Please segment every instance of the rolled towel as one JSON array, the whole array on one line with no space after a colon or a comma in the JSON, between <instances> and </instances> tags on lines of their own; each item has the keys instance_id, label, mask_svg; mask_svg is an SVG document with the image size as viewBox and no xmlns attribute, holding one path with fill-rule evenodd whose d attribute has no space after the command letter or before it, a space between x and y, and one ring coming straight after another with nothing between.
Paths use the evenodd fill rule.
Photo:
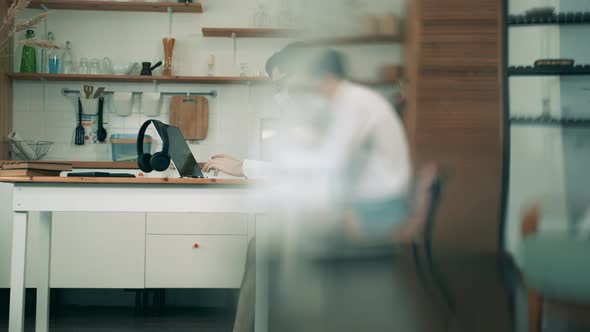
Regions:
<instances>
[{"instance_id":1,"label":"rolled towel","mask_svg":"<svg viewBox=\"0 0 590 332\"><path fill-rule=\"evenodd\" d=\"M13 143L16 148L24 155L27 160L34 160L35 156L35 152L34 151L16 132L12 132L7 137L9 141Z\"/></svg>"}]
</instances>

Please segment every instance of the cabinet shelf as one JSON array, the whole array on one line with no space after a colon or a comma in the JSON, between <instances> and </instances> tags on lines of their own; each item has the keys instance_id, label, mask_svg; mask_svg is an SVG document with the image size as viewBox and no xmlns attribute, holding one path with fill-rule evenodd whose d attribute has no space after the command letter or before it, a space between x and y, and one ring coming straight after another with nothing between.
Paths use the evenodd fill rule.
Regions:
<instances>
[{"instance_id":1,"label":"cabinet shelf","mask_svg":"<svg viewBox=\"0 0 590 332\"><path fill-rule=\"evenodd\" d=\"M372 35L368 36L362 36L342 37L324 38L304 41L307 46L336 46L357 45L380 44L389 44L402 43L404 39L402 35Z\"/></svg>"},{"instance_id":2,"label":"cabinet shelf","mask_svg":"<svg viewBox=\"0 0 590 332\"><path fill-rule=\"evenodd\" d=\"M211 76L138 76L116 75L90 75L68 74L50 74L28 73L12 73L7 75L10 78L15 81L44 81L67 82L101 82L124 83L151 83L155 82L164 83L176 83L180 84L184 83L201 84L242 84L271 82L267 77L233 77ZM360 85L379 87L377 86L392 86L398 84L400 80L386 79L373 81L365 80L351 80Z\"/></svg>"},{"instance_id":3,"label":"cabinet shelf","mask_svg":"<svg viewBox=\"0 0 590 332\"><path fill-rule=\"evenodd\" d=\"M302 35L302 31L290 29L256 28L216 28L206 27L201 29L204 37L232 37L235 32L236 38L282 38L297 37ZM402 35L371 35L369 36L352 36L336 37L315 39L304 41L304 44L308 46L327 46L350 45L375 44L383 44L400 43L404 41Z\"/></svg>"},{"instance_id":4,"label":"cabinet shelf","mask_svg":"<svg viewBox=\"0 0 590 332\"><path fill-rule=\"evenodd\" d=\"M507 73L510 76L561 76L584 75L590 75L590 65L579 65L571 67L545 68L541 68L529 66L525 67L521 66L515 67L509 67Z\"/></svg>"},{"instance_id":5,"label":"cabinet shelf","mask_svg":"<svg viewBox=\"0 0 590 332\"><path fill-rule=\"evenodd\" d=\"M531 17L524 15L511 15L508 17L507 24L511 26L544 25L577 25L590 24L590 12L566 12L544 17Z\"/></svg>"},{"instance_id":6,"label":"cabinet shelf","mask_svg":"<svg viewBox=\"0 0 590 332\"><path fill-rule=\"evenodd\" d=\"M300 31L291 29L281 29L259 28L212 28L202 28L202 32L204 37L232 37L234 33L237 38L284 38L296 36L301 33Z\"/></svg>"},{"instance_id":7,"label":"cabinet shelf","mask_svg":"<svg viewBox=\"0 0 590 332\"><path fill-rule=\"evenodd\" d=\"M542 116L540 117L510 117L510 123L514 125L544 126L569 127L590 127L590 119L570 118L559 118Z\"/></svg>"},{"instance_id":8,"label":"cabinet shelf","mask_svg":"<svg viewBox=\"0 0 590 332\"><path fill-rule=\"evenodd\" d=\"M86 10L109 11L144 12L166 12L170 7L174 12L181 13L203 13L203 8L199 2L191 3L182 3L169 1L165 2L150 2L132 1L128 2L112 1L93 1L71 0L32 0L28 8L41 8L45 6L50 9L69 10Z\"/></svg>"},{"instance_id":9,"label":"cabinet shelf","mask_svg":"<svg viewBox=\"0 0 590 332\"><path fill-rule=\"evenodd\" d=\"M150 83L154 82L165 83L171 83L212 84L237 84L260 83L268 81L267 77L233 77L211 76L139 76L113 75L89 75L67 74L46 74L24 73L12 73L7 76L15 81L46 81L79 82L102 82L125 83Z\"/></svg>"}]
</instances>

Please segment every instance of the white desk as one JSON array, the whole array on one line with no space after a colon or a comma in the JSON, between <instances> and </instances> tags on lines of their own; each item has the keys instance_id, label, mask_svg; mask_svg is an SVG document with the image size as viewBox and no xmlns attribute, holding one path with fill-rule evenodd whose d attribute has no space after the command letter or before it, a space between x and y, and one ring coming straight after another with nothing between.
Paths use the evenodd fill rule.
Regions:
<instances>
[{"instance_id":1,"label":"white desk","mask_svg":"<svg viewBox=\"0 0 590 332\"><path fill-rule=\"evenodd\" d=\"M49 320L49 293L51 221L53 212L205 212L256 213L251 196L251 190L247 185L248 181L236 179L166 179L144 178L76 178L54 177L3 177L0 182L14 183L14 198L13 202L14 218L12 248L10 310L9 321L9 332L22 332L24 328L24 304L26 247L28 212L41 212L41 220L44 237L38 247L44 250L41 265L40 286L37 291L36 331L47 331ZM267 331L267 311L260 307L266 305L265 288L257 277L256 310L256 331ZM257 264L257 276L259 267L264 270L264 264ZM257 255L261 256L263 252L257 248ZM263 263L264 259L256 261Z\"/></svg>"}]
</instances>

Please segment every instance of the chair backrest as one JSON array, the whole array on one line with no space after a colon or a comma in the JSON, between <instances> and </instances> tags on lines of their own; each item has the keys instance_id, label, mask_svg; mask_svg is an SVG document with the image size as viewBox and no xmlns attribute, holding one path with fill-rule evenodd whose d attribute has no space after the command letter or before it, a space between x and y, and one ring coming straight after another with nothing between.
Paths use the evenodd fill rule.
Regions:
<instances>
[{"instance_id":1,"label":"chair backrest","mask_svg":"<svg viewBox=\"0 0 590 332\"><path fill-rule=\"evenodd\" d=\"M424 241L424 245L430 245L434 229L436 212L440 202L443 183L443 178L438 168L432 164L428 164L418 171L411 199L411 206L407 222L399 232L398 237L403 241Z\"/></svg>"},{"instance_id":2,"label":"chair backrest","mask_svg":"<svg viewBox=\"0 0 590 332\"><path fill-rule=\"evenodd\" d=\"M432 241L435 228L436 214L441 200L445 177L438 167L432 164L428 164L419 171L415 187L414 197L415 203L413 206L412 218L418 219L409 221L420 225L419 232L415 232L412 244L412 248L417 271L421 279L427 284L427 278L424 274L419 256L418 241L423 242L427 268L436 288L440 291L441 295L452 316L456 314L456 307L454 299L445 280L437 268L434 263L432 251Z\"/></svg>"},{"instance_id":3,"label":"chair backrest","mask_svg":"<svg viewBox=\"0 0 590 332\"><path fill-rule=\"evenodd\" d=\"M426 254L429 260L433 259L432 258L432 241L434 230L436 218L436 214L438 210L442 196L442 192L444 183L444 177L436 167L434 170L434 176L433 176L429 186L429 194L430 196L427 211L424 231L423 232L423 239L425 247Z\"/></svg>"}]
</instances>

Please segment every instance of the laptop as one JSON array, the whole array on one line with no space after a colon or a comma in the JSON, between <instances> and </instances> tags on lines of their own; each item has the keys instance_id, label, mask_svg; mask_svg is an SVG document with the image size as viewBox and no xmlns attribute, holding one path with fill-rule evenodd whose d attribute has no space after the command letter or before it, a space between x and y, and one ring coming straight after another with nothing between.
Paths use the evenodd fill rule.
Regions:
<instances>
[{"instance_id":1,"label":"laptop","mask_svg":"<svg viewBox=\"0 0 590 332\"><path fill-rule=\"evenodd\" d=\"M167 125L163 126L155 122L156 131L157 130L160 137L163 137L163 130L166 130L169 138L169 154L172 162L178 174L182 178L206 178L195 159L181 131L178 127Z\"/></svg>"}]
</instances>

